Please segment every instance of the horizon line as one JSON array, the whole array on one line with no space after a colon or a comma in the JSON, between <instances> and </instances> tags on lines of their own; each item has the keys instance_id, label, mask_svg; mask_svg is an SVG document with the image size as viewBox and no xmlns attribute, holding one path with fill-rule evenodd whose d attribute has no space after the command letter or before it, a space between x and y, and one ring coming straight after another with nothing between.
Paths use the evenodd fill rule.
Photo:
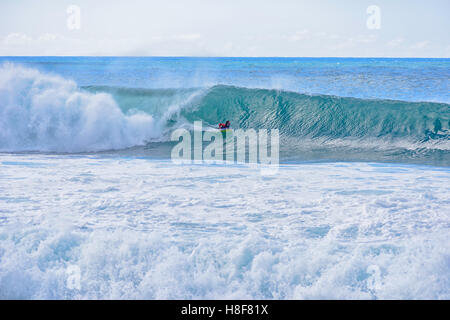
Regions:
<instances>
[{"instance_id":1,"label":"horizon line","mask_svg":"<svg viewBox=\"0 0 450 320\"><path fill-rule=\"evenodd\" d=\"M26 58L39 57L47 57L64 58L77 57L90 58L88 57L97 58L166 58L250 58L250 59L254 58L258 59L271 58L294 59L331 59L391 59L450 59L450 57L407 57L385 56L369 56L365 57L361 56L210 56L168 55L167 56L161 55L0 55L0 58L7 58L22 57Z\"/></svg>"}]
</instances>

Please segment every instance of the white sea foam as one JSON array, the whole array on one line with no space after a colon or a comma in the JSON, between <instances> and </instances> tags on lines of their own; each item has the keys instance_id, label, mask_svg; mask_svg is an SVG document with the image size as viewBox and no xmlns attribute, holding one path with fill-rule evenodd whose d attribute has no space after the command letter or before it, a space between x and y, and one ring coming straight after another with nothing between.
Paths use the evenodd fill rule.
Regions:
<instances>
[{"instance_id":1,"label":"white sea foam","mask_svg":"<svg viewBox=\"0 0 450 320\"><path fill-rule=\"evenodd\" d=\"M276 176L262 177L257 170L245 166L204 164L176 165L168 161L71 156L15 155L2 154L0 158L0 298L50 299L85 298L215 299L228 298L306 299L315 298L397 299L450 299L450 247L449 243L450 199L450 171L446 168L360 163L282 165ZM80 288L74 288L67 285L73 267L80 272Z\"/></svg>"},{"instance_id":2,"label":"white sea foam","mask_svg":"<svg viewBox=\"0 0 450 320\"><path fill-rule=\"evenodd\" d=\"M93 94L80 90L74 82L54 75L45 74L33 69L26 68L10 64L5 64L0 67L0 151L47 151L68 152L91 151L118 149L142 144L161 133L155 129L155 122L152 116L144 113L124 114L110 95L103 93Z\"/></svg>"}]
</instances>

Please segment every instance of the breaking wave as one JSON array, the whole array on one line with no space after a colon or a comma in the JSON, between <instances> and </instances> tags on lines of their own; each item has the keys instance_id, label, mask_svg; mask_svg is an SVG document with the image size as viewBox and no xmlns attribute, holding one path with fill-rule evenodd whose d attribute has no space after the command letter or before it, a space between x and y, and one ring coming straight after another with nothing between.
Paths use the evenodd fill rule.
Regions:
<instances>
[{"instance_id":1,"label":"breaking wave","mask_svg":"<svg viewBox=\"0 0 450 320\"><path fill-rule=\"evenodd\" d=\"M212 126L227 119L231 121L233 128L279 128L281 148L285 158L296 159L308 152L313 152L339 159L338 153L342 156L349 153L363 155L369 160L393 160L405 158L435 158L447 165L450 148L450 105L444 103L365 99L320 95L308 95L280 90L255 89L218 85L207 88L173 89L146 89L99 86L78 87L75 82L57 76L10 64L1 66L0 87L0 151L87 152L121 149L169 140L171 130L198 120ZM373 155L382 153L381 159Z\"/></svg>"}]
</instances>

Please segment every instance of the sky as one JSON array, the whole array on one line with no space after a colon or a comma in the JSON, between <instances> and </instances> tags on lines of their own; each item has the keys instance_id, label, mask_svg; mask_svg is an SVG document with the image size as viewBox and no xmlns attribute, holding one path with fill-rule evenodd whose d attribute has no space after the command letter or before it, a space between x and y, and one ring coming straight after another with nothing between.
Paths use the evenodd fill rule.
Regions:
<instances>
[{"instance_id":1,"label":"sky","mask_svg":"<svg viewBox=\"0 0 450 320\"><path fill-rule=\"evenodd\" d=\"M0 56L26 55L31 56L175 56L304 57L427 57L450 58L450 24L449 20L450 0L308 0L89 0L0 0Z\"/></svg>"}]
</instances>

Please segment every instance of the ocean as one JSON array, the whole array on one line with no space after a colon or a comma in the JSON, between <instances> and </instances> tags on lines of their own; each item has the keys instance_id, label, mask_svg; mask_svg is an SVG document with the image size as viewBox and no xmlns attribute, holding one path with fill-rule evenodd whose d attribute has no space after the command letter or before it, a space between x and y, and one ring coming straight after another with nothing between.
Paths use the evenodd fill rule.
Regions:
<instances>
[{"instance_id":1,"label":"ocean","mask_svg":"<svg viewBox=\"0 0 450 320\"><path fill-rule=\"evenodd\" d=\"M0 299L450 299L450 59L334 58L54 57L0 57ZM279 129L279 170L269 177L250 164L233 162L213 163L207 161L179 164L171 161L171 151L177 142L171 140L172 131L182 128L192 132L194 120L211 127L230 119L232 129Z\"/></svg>"}]
</instances>

